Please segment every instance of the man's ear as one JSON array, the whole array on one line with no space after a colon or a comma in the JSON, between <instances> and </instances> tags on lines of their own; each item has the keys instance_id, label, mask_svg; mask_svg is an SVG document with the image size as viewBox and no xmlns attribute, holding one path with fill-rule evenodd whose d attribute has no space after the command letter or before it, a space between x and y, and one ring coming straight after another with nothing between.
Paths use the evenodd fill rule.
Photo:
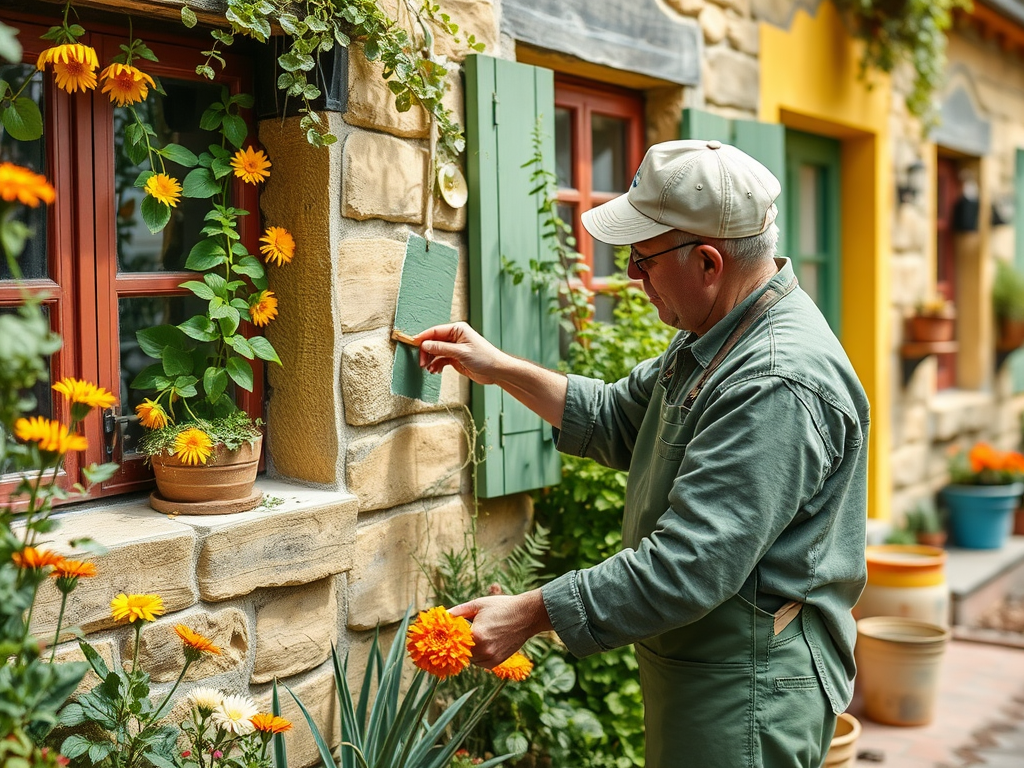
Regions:
<instances>
[{"instance_id":1,"label":"man's ear","mask_svg":"<svg viewBox=\"0 0 1024 768\"><path fill-rule=\"evenodd\" d=\"M702 271L704 278L704 283L709 286L721 279L723 272L724 264L724 260L720 252L712 246L706 244L702 244L695 249L701 259Z\"/></svg>"}]
</instances>

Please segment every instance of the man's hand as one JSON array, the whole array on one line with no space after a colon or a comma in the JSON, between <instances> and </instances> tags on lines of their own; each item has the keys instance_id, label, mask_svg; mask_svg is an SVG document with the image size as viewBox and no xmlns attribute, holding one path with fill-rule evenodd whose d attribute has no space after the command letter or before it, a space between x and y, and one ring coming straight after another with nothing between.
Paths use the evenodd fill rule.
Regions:
<instances>
[{"instance_id":1,"label":"man's hand","mask_svg":"<svg viewBox=\"0 0 1024 768\"><path fill-rule=\"evenodd\" d=\"M461 374L480 384L492 384L496 382L496 372L499 362L504 354L464 322L432 327L416 335L415 339L419 344L419 365L432 373L440 373L446 365L450 365Z\"/></svg>"},{"instance_id":2,"label":"man's hand","mask_svg":"<svg viewBox=\"0 0 1024 768\"><path fill-rule=\"evenodd\" d=\"M497 666L519 650L528 639L541 632L552 629L551 623L539 589L516 596L495 596L479 598L449 609L452 615L464 617L472 621L472 633L475 643L472 656L473 663L489 669Z\"/></svg>"}]
</instances>

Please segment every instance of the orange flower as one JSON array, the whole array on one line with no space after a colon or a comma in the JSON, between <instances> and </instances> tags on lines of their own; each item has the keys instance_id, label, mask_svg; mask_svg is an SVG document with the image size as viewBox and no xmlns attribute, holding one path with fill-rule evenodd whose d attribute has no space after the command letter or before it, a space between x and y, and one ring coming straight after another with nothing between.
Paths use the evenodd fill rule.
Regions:
<instances>
[{"instance_id":1,"label":"orange flower","mask_svg":"<svg viewBox=\"0 0 1024 768\"><path fill-rule=\"evenodd\" d=\"M45 550L41 550L34 547L28 546L21 550L12 554L12 559L16 566L23 569L40 569L49 566L57 566L62 562L63 558L56 553Z\"/></svg>"},{"instance_id":2,"label":"orange flower","mask_svg":"<svg viewBox=\"0 0 1024 768\"><path fill-rule=\"evenodd\" d=\"M996 451L989 445L985 443L979 443L970 449L968 457L972 471L976 473L993 468L996 460Z\"/></svg>"},{"instance_id":3,"label":"orange flower","mask_svg":"<svg viewBox=\"0 0 1024 768\"><path fill-rule=\"evenodd\" d=\"M109 408L115 403L116 399L114 395L105 389L89 382L67 377L53 385L52 389L63 395L73 404L81 404L93 408Z\"/></svg>"},{"instance_id":4,"label":"orange flower","mask_svg":"<svg viewBox=\"0 0 1024 768\"><path fill-rule=\"evenodd\" d=\"M174 178L164 173L157 173L146 180L145 187L146 193L161 203L170 207L176 207L181 195L182 187L180 183Z\"/></svg>"},{"instance_id":5,"label":"orange flower","mask_svg":"<svg viewBox=\"0 0 1024 768\"><path fill-rule=\"evenodd\" d=\"M18 438L25 441L36 442L41 450L62 455L70 451L79 451L86 450L88 446L87 440L84 436L69 432L66 426L56 421L52 421L41 416L37 416L28 419L20 417L15 423L15 433Z\"/></svg>"},{"instance_id":6,"label":"orange flower","mask_svg":"<svg viewBox=\"0 0 1024 768\"><path fill-rule=\"evenodd\" d=\"M277 734L289 731L292 727L292 723L284 718L267 713L260 713L249 719L256 731L272 734Z\"/></svg>"},{"instance_id":7,"label":"orange flower","mask_svg":"<svg viewBox=\"0 0 1024 768\"><path fill-rule=\"evenodd\" d=\"M173 447L173 453L178 456L183 464L194 465L201 464L205 465L212 452L212 441L206 433L196 428L190 428L183 431L176 436Z\"/></svg>"},{"instance_id":8,"label":"orange flower","mask_svg":"<svg viewBox=\"0 0 1024 768\"><path fill-rule=\"evenodd\" d=\"M247 183L257 184L269 177L271 164L262 150L254 151L251 146L243 150L238 150L233 157L230 164L234 170L235 176L241 178Z\"/></svg>"},{"instance_id":9,"label":"orange flower","mask_svg":"<svg viewBox=\"0 0 1024 768\"><path fill-rule=\"evenodd\" d=\"M265 326L278 316L278 301L271 290L261 291L254 303L250 306L249 311L253 323L257 326Z\"/></svg>"},{"instance_id":10,"label":"orange flower","mask_svg":"<svg viewBox=\"0 0 1024 768\"><path fill-rule=\"evenodd\" d=\"M419 613L417 620L408 630L406 647L414 664L429 673L443 679L449 676L458 674L469 665L474 642L469 622L465 618L452 616L442 605Z\"/></svg>"},{"instance_id":11,"label":"orange flower","mask_svg":"<svg viewBox=\"0 0 1024 768\"><path fill-rule=\"evenodd\" d=\"M178 624L173 629L182 641L185 649L186 658L193 660L197 659L203 653L208 653L216 655L221 654L221 649L213 643L213 641L200 634L196 633L187 626L182 624Z\"/></svg>"},{"instance_id":12,"label":"orange flower","mask_svg":"<svg viewBox=\"0 0 1024 768\"><path fill-rule=\"evenodd\" d=\"M8 162L2 162L0 166L0 198L9 202L16 200L23 204L34 208L38 206L41 201L47 204L52 203L55 198L55 191L44 176L35 173L30 170Z\"/></svg>"},{"instance_id":13,"label":"orange flower","mask_svg":"<svg viewBox=\"0 0 1024 768\"><path fill-rule=\"evenodd\" d=\"M73 591L76 587L80 578L89 578L97 576L97 569L93 563L63 559L55 565L55 569L50 575L56 579L56 585L59 591L66 595Z\"/></svg>"},{"instance_id":14,"label":"orange flower","mask_svg":"<svg viewBox=\"0 0 1024 768\"><path fill-rule=\"evenodd\" d=\"M134 66L114 62L100 73L100 78L105 81L101 93L109 93L110 101L121 107L147 99L149 87L155 87L154 79Z\"/></svg>"},{"instance_id":15,"label":"orange flower","mask_svg":"<svg viewBox=\"0 0 1024 768\"><path fill-rule=\"evenodd\" d=\"M150 594L138 594L128 595L121 593L114 598L111 602L112 617L119 622L126 619L129 623L133 623L137 620L152 621L158 616L164 614L165 610L161 596Z\"/></svg>"},{"instance_id":16,"label":"orange flower","mask_svg":"<svg viewBox=\"0 0 1024 768\"><path fill-rule=\"evenodd\" d=\"M530 676L534 664L521 652L517 652L500 664L490 670L494 674L499 678L503 680L510 680L516 682L521 682Z\"/></svg>"},{"instance_id":17,"label":"orange flower","mask_svg":"<svg viewBox=\"0 0 1024 768\"><path fill-rule=\"evenodd\" d=\"M57 86L69 93L74 93L80 89L83 93L96 87L96 70L99 64L95 50L91 47L80 44L64 44L44 50L37 59L37 69L42 71L47 64L52 64Z\"/></svg>"},{"instance_id":18,"label":"orange flower","mask_svg":"<svg viewBox=\"0 0 1024 768\"><path fill-rule=\"evenodd\" d=\"M168 414L160 404L149 399L144 399L143 403L136 406L135 410L143 427L150 429L160 429L167 426L169 422Z\"/></svg>"},{"instance_id":19,"label":"orange flower","mask_svg":"<svg viewBox=\"0 0 1024 768\"><path fill-rule=\"evenodd\" d=\"M274 261L280 266L291 261L294 256L295 243L292 235L284 227L268 227L259 242L266 244L260 246L260 250L264 255L267 263Z\"/></svg>"}]
</instances>

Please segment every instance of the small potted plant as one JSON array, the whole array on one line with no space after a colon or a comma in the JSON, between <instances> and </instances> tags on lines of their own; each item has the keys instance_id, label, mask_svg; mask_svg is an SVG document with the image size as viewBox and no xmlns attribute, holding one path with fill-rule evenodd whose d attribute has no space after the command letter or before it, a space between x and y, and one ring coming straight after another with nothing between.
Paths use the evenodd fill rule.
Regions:
<instances>
[{"instance_id":1,"label":"small potted plant","mask_svg":"<svg viewBox=\"0 0 1024 768\"><path fill-rule=\"evenodd\" d=\"M950 463L951 483L942 489L942 497L949 510L950 529L955 543L962 547L976 549L994 549L1002 546L1011 530L1010 517L1017 507L1024 489L1024 454L1014 451L1000 451L985 443L977 443L969 451L957 450L951 454Z\"/></svg>"},{"instance_id":2,"label":"small potted plant","mask_svg":"<svg viewBox=\"0 0 1024 768\"><path fill-rule=\"evenodd\" d=\"M1005 260L997 259L992 294L993 308L998 327L997 350L1001 352L1009 352L1024 345L1024 275Z\"/></svg>"},{"instance_id":3,"label":"small potted plant","mask_svg":"<svg viewBox=\"0 0 1024 768\"><path fill-rule=\"evenodd\" d=\"M937 547L944 547L947 539L947 534L936 506L930 502L922 501L907 513L904 522L905 528L913 535L914 541L918 544Z\"/></svg>"},{"instance_id":4,"label":"small potted plant","mask_svg":"<svg viewBox=\"0 0 1024 768\"><path fill-rule=\"evenodd\" d=\"M955 308L951 301L941 296L935 295L920 301L915 305L914 312L906 321L906 332L909 340L915 342L939 342L952 341L955 334Z\"/></svg>"}]
</instances>

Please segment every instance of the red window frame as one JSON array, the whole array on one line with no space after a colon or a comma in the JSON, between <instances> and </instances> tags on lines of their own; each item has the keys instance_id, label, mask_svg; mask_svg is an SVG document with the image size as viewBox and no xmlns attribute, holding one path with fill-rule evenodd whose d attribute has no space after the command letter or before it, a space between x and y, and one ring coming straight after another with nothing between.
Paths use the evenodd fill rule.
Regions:
<instances>
[{"instance_id":1,"label":"red window frame","mask_svg":"<svg viewBox=\"0 0 1024 768\"><path fill-rule=\"evenodd\" d=\"M616 192L594 191L592 181L592 116L596 114L621 119L627 122L623 176L628 186L646 151L644 124L644 96L637 92L584 80L556 75L555 82L555 108L569 110L572 142L571 150L573 187L558 189L557 201L573 209L571 224L577 248L589 270L581 274L582 283L590 290L598 292L608 288L607 276L594 276L594 241L581 224L581 213L615 198L629 188Z\"/></svg>"},{"instance_id":2,"label":"red window frame","mask_svg":"<svg viewBox=\"0 0 1024 768\"><path fill-rule=\"evenodd\" d=\"M955 303L956 297L956 283L955 260L956 236L953 227L953 211L962 189L958 174L958 164L951 158L939 157L937 165L937 203L936 226L937 230L936 293L940 296ZM957 354L953 352L937 355L936 389L940 391L956 387Z\"/></svg>"},{"instance_id":3,"label":"red window frame","mask_svg":"<svg viewBox=\"0 0 1024 768\"><path fill-rule=\"evenodd\" d=\"M51 328L62 336L63 345L51 361L50 382L70 375L96 383L115 394L117 413L128 394L121 392L118 298L189 295L179 284L195 277L195 272L118 273L113 130L114 106L100 89L69 95L56 87L48 70L44 79L46 158L46 173L58 196L48 210L48 279L25 281L19 285L52 293L46 304L51 307ZM61 484L67 487L82 481L81 466L113 460L122 465L117 474L88 495L93 498L151 488L153 475L142 457L125 459L118 440L113 455L108 457L102 412L92 411L82 426L90 447L83 453L67 454ZM208 41L158 33L136 31L161 61L144 63L145 71L158 77L209 83L194 72ZM234 206L251 212L240 223L240 237L251 253L257 253L260 230L257 188L235 178L232 190ZM128 39L127 18L124 25L89 23L89 33L79 41L94 47L103 68ZM13 14L3 15L19 29L25 62L34 64L40 52L51 44L38 38L54 21ZM214 82L227 86L231 93L252 92L250 59L226 53L227 66ZM263 417L263 364L255 360L253 393L240 392L239 405L254 417ZM0 281L0 305L20 304L20 286L12 281ZM62 398L54 397L54 417L67 423L71 411ZM0 500L8 497L20 478L0 477ZM254 127L251 111L243 111L243 117ZM247 141L258 147L254 130Z\"/></svg>"}]
</instances>

